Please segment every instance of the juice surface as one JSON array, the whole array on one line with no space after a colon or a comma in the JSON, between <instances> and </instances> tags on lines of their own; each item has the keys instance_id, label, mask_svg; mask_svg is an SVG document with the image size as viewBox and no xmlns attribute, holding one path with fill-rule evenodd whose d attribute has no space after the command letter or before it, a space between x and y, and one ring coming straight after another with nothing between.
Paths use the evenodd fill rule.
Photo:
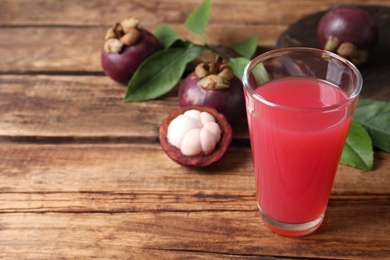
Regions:
<instances>
[{"instance_id":1,"label":"juice surface","mask_svg":"<svg viewBox=\"0 0 390 260\"><path fill-rule=\"evenodd\" d=\"M324 81L316 80L318 79L304 78L293 77L289 78L271 81L263 85L256 90L257 93L269 101L276 104L299 108L319 108L334 105L346 99L347 97L346 93L339 88Z\"/></svg>"},{"instance_id":2,"label":"juice surface","mask_svg":"<svg viewBox=\"0 0 390 260\"><path fill-rule=\"evenodd\" d=\"M352 117L347 113L347 106L337 110L324 112L320 110L309 109L301 111L297 110L293 111L283 108L277 108L256 102L254 111L248 114L250 134L258 200L260 208L267 216L279 221L289 223L303 223L314 220L325 211L336 171ZM261 86L255 91L269 101L285 106L300 108L313 108L324 107L336 104L347 98L346 94L338 88L325 82L313 79L299 78L289 78L285 79L272 81Z\"/></svg>"}]
</instances>

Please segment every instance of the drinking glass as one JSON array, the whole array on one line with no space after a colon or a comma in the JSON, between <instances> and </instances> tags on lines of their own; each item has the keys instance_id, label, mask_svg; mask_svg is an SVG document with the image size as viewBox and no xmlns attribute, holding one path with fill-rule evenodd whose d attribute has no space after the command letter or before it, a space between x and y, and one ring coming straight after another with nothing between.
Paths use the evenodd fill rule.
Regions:
<instances>
[{"instance_id":1,"label":"drinking glass","mask_svg":"<svg viewBox=\"0 0 390 260\"><path fill-rule=\"evenodd\" d=\"M263 222L272 232L288 236L303 236L314 232L322 223L343 148L363 82L362 77L358 69L346 59L333 53L318 49L299 47L291 47L269 51L253 59L246 67L243 76L246 107L259 212Z\"/></svg>"}]
</instances>

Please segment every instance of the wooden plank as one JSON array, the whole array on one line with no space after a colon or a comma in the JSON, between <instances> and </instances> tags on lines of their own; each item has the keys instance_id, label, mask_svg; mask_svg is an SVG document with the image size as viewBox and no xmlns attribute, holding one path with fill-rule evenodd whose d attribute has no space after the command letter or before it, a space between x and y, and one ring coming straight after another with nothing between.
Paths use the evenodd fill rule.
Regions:
<instances>
[{"instance_id":1,"label":"wooden plank","mask_svg":"<svg viewBox=\"0 0 390 260\"><path fill-rule=\"evenodd\" d=\"M132 144L128 143L116 144L9 144L3 143L0 147L0 174L1 178L0 191L4 193L63 193L72 192L95 193L111 193L115 197L117 193L128 193L127 197L131 197L134 192L142 197L145 191L147 197L151 190L157 194L165 192L179 192L188 191L189 196L196 194L224 195L235 194L242 192L244 197L250 196L255 191L254 184L253 171L250 148L246 147L230 147L224 158L212 167L201 169L188 168L178 165L169 158L158 144ZM338 169L332 195L380 195L389 194L388 183L390 183L390 153L378 152L376 156L375 170L367 172L351 167L340 165ZM78 195L81 202L88 199L88 195ZM38 200L50 199L49 195L38 196ZM27 194L19 198L33 198L33 194Z\"/></svg>"},{"instance_id":2,"label":"wooden plank","mask_svg":"<svg viewBox=\"0 0 390 260\"><path fill-rule=\"evenodd\" d=\"M7 25L89 25L109 25L125 17L132 15L140 17L144 24L155 26L160 23L183 24L189 14L202 0L189 0L185 1L177 0L151 0L147 1L137 0L128 1L124 0L109 2L103 0L87 1L56 1L44 0L40 1L18 0L1 0L0 24ZM243 0L239 1L231 0L212 0L212 6L210 24L248 24L282 24L287 25L305 16L340 4L339 0L322 0L313 2L304 0L291 1L287 0L276 1L268 0ZM389 1L373 0L355 0L353 4L364 5L377 5L390 6Z\"/></svg>"},{"instance_id":3,"label":"wooden plank","mask_svg":"<svg viewBox=\"0 0 390 260\"><path fill-rule=\"evenodd\" d=\"M50 27L22 27L20 28L6 27L0 29L0 38L8 40L3 43L0 49L0 57L2 61L0 65L0 71L3 73L17 73L36 72L41 73L47 71L54 71L58 73L66 73L66 71L76 72L87 72L89 71L102 73L100 58L101 48L104 41L104 28L84 28Z\"/></svg>"},{"instance_id":4,"label":"wooden plank","mask_svg":"<svg viewBox=\"0 0 390 260\"><path fill-rule=\"evenodd\" d=\"M201 170L186 168L181 166L170 160L159 145L119 144L108 145L100 144L66 145L68 144L39 145L3 144L0 146L1 156L0 173L3 179L0 185L2 192L50 192L55 191L70 192L81 191L86 192L105 191L123 192L139 190L143 191L148 190L195 190L200 191L224 189L231 190L243 190L253 186L253 182L250 153L249 149L231 149L224 160L213 167ZM16 180L19 185L14 185Z\"/></svg>"},{"instance_id":5,"label":"wooden plank","mask_svg":"<svg viewBox=\"0 0 390 260\"><path fill-rule=\"evenodd\" d=\"M0 193L0 214L19 213L108 213L162 212L183 211L193 212L204 211L257 211L257 206L254 189L239 191L215 190L211 191L205 190L173 190L169 191L149 190L131 190L131 186L128 191L104 191L86 192L82 191L78 192L58 192L54 191L48 192L4 192Z\"/></svg>"},{"instance_id":6,"label":"wooden plank","mask_svg":"<svg viewBox=\"0 0 390 260\"><path fill-rule=\"evenodd\" d=\"M126 88L114 82L107 77L85 76L72 77L68 76L50 76L45 75L31 76L8 76L2 75L0 79L0 109L1 113L0 130L0 140L10 140L23 141L29 138L54 138L60 137L64 140L80 139L121 140L136 140L154 142L158 139L158 130L163 119L173 110L178 107L177 90L174 90L163 98L148 102L123 103ZM248 139L246 116L243 112L243 119L233 127L235 139Z\"/></svg>"},{"instance_id":7,"label":"wooden plank","mask_svg":"<svg viewBox=\"0 0 390 260\"><path fill-rule=\"evenodd\" d=\"M10 73L14 74L31 73L37 74L41 73L60 74L75 74L77 75L85 73L103 75L103 71L101 67L101 49L103 45L105 32L107 27L60 27L22 27L18 28L10 27L0 28L0 39L8 39L2 43L2 48L0 48L0 70L1 74ZM245 40L255 35L259 36L258 44L261 46L274 46L278 37L286 28L286 26L276 25L250 25L239 24L223 27L219 25L214 25L209 27L206 34L207 40L210 45L219 46L219 45L228 46L236 42ZM197 43L201 43L200 37L190 33L181 25L177 25L172 28L181 36ZM153 31L155 27L146 28ZM28 34L28 40L25 39ZM9 55L11 51L13 55Z\"/></svg>"},{"instance_id":8,"label":"wooden plank","mask_svg":"<svg viewBox=\"0 0 390 260\"><path fill-rule=\"evenodd\" d=\"M287 238L273 234L263 226L256 211L216 211L184 212L120 213L114 214L94 213L70 213L66 214L50 213L41 214L19 213L1 214L0 258L4 259L45 258L78 258L91 257L101 259L123 258L138 259L149 258L158 255L158 259L172 257L181 260L183 256L222 259L228 257L243 259L250 257L300 257L338 259L389 259L390 253L388 232L390 232L390 208L388 204L376 205L361 205L347 202L336 206L330 206L323 224L315 234L299 239Z\"/></svg>"},{"instance_id":9,"label":"wooden plank","mask_svg":"<svg viewBox=\"0 0 390 260\"><path fill-rule=\"evenodd\" d=\"M141 136L147 138L156 138L159 125L170 110L178 106L175 101L169 100L139 103L124 103L123 100L126 88L113 82L108 77L101 77L35 76L23 77L1 76L1 99L0 104L2 113L1 130L1 135L17 137L24 136L67 136L81 137L100 136L113 137L117 136L128 137Z\"/></svg>"},{"instance_id":10,"label":"wooden plank","mask_svg":"<svg viewBox=\"0 0 390 260\"><path fill-rule=\"evenodd\" d=\"M190 188L186 190L155 191L149 190L105 191L87 192L83 191L77 192L3 192L0 193L0 214L21 213L38 213L42 214L53 213L63 214L74 213L103 213L108 214L127 213L150 212L215 212L219 211L224 212L233 211L252 212L257 211L257 205L255 192L249 187L245 190L240 191L234 190L224 190L222 186L220 190L197 190ZM376 194L352 195L344 194L338 195L334 193L330 196L329 207L340 207L344 204L359 204L363 206L372 205L388 205L387 201L390 199L390 194L374 195Z\"/></svg>"}]
</instances>

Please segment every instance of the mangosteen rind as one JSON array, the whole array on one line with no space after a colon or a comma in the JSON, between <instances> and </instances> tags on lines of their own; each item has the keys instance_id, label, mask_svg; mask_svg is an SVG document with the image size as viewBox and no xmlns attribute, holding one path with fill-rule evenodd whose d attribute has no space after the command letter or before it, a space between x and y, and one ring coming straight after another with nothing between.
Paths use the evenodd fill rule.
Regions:
<instances>
[{"instance_id":1,"label":"mangosteen rind","mask_svg":"<svg viewBox=\"0 0 390 260\"><path fill-rule=\"evenodd\" d=\"M188 75L180 84L178 96L180 106L183 107L191 105L210 107L215 109L226 117L231 124L233 124L241 118L245 116L245 102L242 84L240 80L236 77L233 77L229 82L229 86L224 89L206 89L201 87L198 83L201 79L198 78L194 72Z\"/></svg>"},{"instance_id":2,"label":"mangosteen rind","mask_svg":"<svg viewBox=\"0 0 390 260\"><path fill-rule=\"evenodd\" d=\"M116 81L126 86L134 73L143 61L151 55L160 50L161 46L155 36L146 30L142 29L138 29L140 33L139 40L134 44L130 46L123 46L123 49L118 53L108 53L103 50L101 55L101 59L102 67L106 75Z\"/></svg>"},{"instance_id":3,"label":"mangosteen rind","mask_svg":"<svg viewBox=\"0 0 390 260\"><path fill-rule=\"evenodd\" d=\"M219 161L225 154L231 142L232 138L232 130L230 125L225 116L214 109L209 107L195 106L187 106L178 108L171 112L163 121L160 127L159 131L159 135L160 143L163 149L170 158L174 161L184 166L203 167L209 166ZM204 112L208 112L214 117L216 122L220 127L222 131L220 141L216 145L214 151L208 154L202 152L196 155L188 156L182 154L181 150L170 143L167 136L168 132L168 128L171 121L180 115L187 111L192 109Z\"/></svg>"}]
</instances>

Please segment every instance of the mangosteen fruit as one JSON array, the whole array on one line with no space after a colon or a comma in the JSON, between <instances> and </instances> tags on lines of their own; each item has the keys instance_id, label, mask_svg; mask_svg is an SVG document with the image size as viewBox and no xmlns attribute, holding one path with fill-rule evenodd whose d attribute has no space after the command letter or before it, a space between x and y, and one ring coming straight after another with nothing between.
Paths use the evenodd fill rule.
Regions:
<instances>
[{"instance_id":1,"label":"mangosteen fruit","mask_svg":"<svg viewBox=\"0 0 390 260\"><path fill-rule=\"evenodd\" d=\"M367 61L369 53L377 43L379 35L379 29L374 19L369 12L358 6L340 6L329 10L322 17L319 22L317 29L317 34L320 45L324 49L338 54L347 58L356 65L361 65Z\"/></svg>"},{"instance_id":2,"label":"mangosteen fruit","mask_svg":"<svg viewBox=\"0 0 390 260\"><path fill-rule=\"evenodd\" d=\"M203 167L208 166L218 161L223 157L231 142L232 138L232 130L230 125L225 116L212 108L201 106L187 106L176 109L164 119L159 130L159 135L161 146L170 158L179 164L187 166Z\"/></svg>"},{"instance_id":3,"label":"mangosteen fruit","mask_svg":"<svg viewBox=\"0 0 390 260\"><path fill-rule=\"evenodd\" d=\"M181 83L179 87L178 100L181 107L192 105L210 107L215 109L226 117L231 125L241 117L245 115L245 102L242 82L234 74L232 68L218 55L213 62L207 64L203 63L199 63L193 72L188 75Z\"/></svg>"},{"instance_id":4,"label":"mangosteen fruit","mask_svg":"<svg viewBox=\"0 0 390 260\"><path fill-rule=\"evenodd\" d=\"M107 30L104 44L101 56L101 61L102 67L106 75L116 81L122 84L127 85L132 76L141 63L149 56L161 49L161 46L155 36L148 31L139 27L140 21L134 17L129 17Z\"/></svg>"}]
</instances>

